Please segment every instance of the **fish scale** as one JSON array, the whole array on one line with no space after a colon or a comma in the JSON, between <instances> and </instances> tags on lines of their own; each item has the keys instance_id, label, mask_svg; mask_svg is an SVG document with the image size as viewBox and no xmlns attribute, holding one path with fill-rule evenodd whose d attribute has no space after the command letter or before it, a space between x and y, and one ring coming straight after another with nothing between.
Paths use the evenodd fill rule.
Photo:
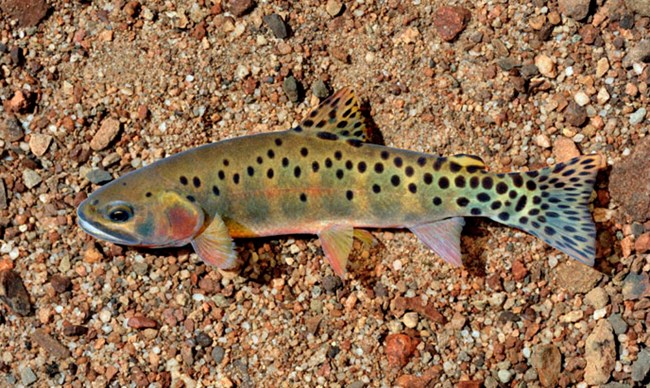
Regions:
<instances>
[{"instance_id":1,"label":"fish scale","mask_svg":"<svg viewBox=\"0 0 650 388\"><path fill-rule=\"evenodd\" d=\"M460 266L460 235L465 217L480 216L527 231L584 263L592 264L595 253L595 228L587 207L598 166L598 156L586 156L537 171L505 174L489 172L480 158L470 155L440 157L366 142L368 134L353 93L344 88L315 108L300 125L287 131L246 136L206 145L183 152L126 175L92 194L77 210L80 227L96 237L121 244L151 246L177 246L191 243L203 261L221 268L230 268L237 264L232 238L308 233L319 235L326 256L338 275L343 275L354 235L367 240L369 236L355 228L408 228L449 263Z\"/></svg>"}]
</instances>

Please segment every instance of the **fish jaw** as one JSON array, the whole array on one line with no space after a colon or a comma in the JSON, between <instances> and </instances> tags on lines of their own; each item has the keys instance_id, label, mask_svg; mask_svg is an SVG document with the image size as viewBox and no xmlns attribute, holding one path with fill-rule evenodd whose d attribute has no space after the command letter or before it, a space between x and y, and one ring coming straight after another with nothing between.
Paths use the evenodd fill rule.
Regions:
<instances>
[{"instance_id":1,"label":"fish jaw","mask_svg":"<svg viewBox=\"0 0 650 388\"><path fill-rule=\"evenodd\" d=\"M142 245L140 240L136 239L135 237L122 232L113 230L107 232L106 228L101 228L97 226L95 222L90 221L89 212L95 211L87 200L77 208L77 223L83 231L98 239L121 245L136 246Z\"/></svg>"}]
</instances>

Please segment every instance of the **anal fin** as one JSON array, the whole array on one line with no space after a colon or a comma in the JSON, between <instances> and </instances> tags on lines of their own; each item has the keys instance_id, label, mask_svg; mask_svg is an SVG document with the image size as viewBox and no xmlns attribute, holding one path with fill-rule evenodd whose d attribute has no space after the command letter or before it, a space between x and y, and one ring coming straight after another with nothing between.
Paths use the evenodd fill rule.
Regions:
<instances>
[{"instance_id":1,"label":"anal fin","mask_svg":"<svg viewBox=\"0 0 650 388\"><path fill-rule=\"evenodd\" d=\"M198 255L205 263L225 270L235 268L237 257L234 244L227 227L223 220L216 214L206 229L198 236L192 240L192 245Z\"/></svg>"},{"instance_id":2,"label":"anal fin","mask_svg":"<svg viewBox=\"0 0 650 388\"><path fill-rule=\"evenodd\" d=\"M462 265L460 247L460 234L465 223L463 217L454 217L430 223L414 226L409 228L420 240L450 264L457 267Z\"/></svg>"},{"instance_id":3,"label":"anal fin","mask_svg":"<svg viewBox=\"0 0 650 388\"><path fill-rule=\"evenodd\" d=\"M352 246L354 230L352 226L348 225L333 225L327 227L319 232L318 234L323 251L334 271L340 278L344 276L349 255L352 249Z\"/></svg>"}]
</instances>

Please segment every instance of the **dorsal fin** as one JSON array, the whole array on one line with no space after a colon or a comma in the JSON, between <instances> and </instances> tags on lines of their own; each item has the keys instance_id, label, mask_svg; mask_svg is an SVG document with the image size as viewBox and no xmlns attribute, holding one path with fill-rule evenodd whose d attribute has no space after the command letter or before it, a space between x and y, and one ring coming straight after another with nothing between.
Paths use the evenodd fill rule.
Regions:
<instances>
[{"instance_id":1,"label":"dorsal fin","mask_svg":"<svg viewBox=\"0 0 650 388\"><path fill-rule=\"evenodd\" d=\"M484 162L480 157L472 155L464 154L458 154L448 158L449 162L454 162L464 167L469 167L471 166L480 170L486 169L486 166Z\"/></svg>"},{"instance_id":2,"label":"dorsal fin","mask_svg":"<svg viewBox=\"0 0 650 388\"><path fill-rule=\"evenodd\" d=\"M343 88L338 91L326 99L310 112L299 125L305 133L319 135L324 138L332 138L333 141L337 138L348 139L353 139L364 142L369 138L368 130L365 124L365 121L360 111L360 106L354 92L349 88Z\"/></svg>"}]
</instances>

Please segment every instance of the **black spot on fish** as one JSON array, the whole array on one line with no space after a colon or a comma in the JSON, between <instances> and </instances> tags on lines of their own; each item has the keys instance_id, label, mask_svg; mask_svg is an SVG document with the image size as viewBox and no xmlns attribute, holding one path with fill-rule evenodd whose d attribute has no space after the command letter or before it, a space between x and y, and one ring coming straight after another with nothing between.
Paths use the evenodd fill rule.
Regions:
<instances>
[{"instance_id":1,"label":"black spot on fish","mask_svg":"<svg viewBox=\"0 0 650 388\"><path fill-rule=\"evenodd\" d=\"M298 132L302 132L303 130L304 129L300 126L295 126L297 127L293 128L293 131Z\"/></svg>"},{"instance_id":2,"label":"black spot on fish","mask_svg":"<svg viewBox=\"0 0 650 388\"><path fill-rule=\"evenodd\" d=\"M326 168L331 168L333 164L332 160L329 157L325 159L325 164Z\"/></svg>"},{"instance_id":3,"label":"black spot on fish","mask_svg":"<svg viewBox=\"0 0 650 388\"><path fill-rule=\"evenodd\" d=\"M511 199L515 199L517 197L518 193L514 190L510 190L508 194L509 198Z\"/></svg>"},{"instance_id":4,"label":"black spot on fish","mask_svg":"<svg viewBox=\"0 0 650 388\"><path fill-rule=\"evenodd\" d=\"M403 161L401 157L398 156L394 158L394 165L399 168L400 167L403 165Z\"/></svg>"},{"instance_id":5,"label":"black spot on fish","mask_svg":"<svg viewBox=\"0 0 650 388\"><path fill-rule=\"evenodd\" d=\"M532 200L533 204L537 205L541 203L542 201L542 199L538 196L534 195Z\"/></svg>"},{"instance_id":6,"label":"black spot on fish","mask_svg":"<svg viewBox=\"0 0 650 388\"><path fill-rule=\"evenodd\" d=\"M331 121L333 121L336 117L336 110L334 109L332 110L328 113L330 120Z\"/></svg>"},{"instance_id":7,"label":"black spot on fish","mask_svg":"<svg viewBox=\"0 0 650 388\"><path fill-rule=\"evenodd\" d=\"M496 192L499 194L504 194L508 191L508 187L505 183L501 182L499 182L496 186Z\"/></svg>"},{"instance_id":8,"label":"black spot on fish","mask_svg":"<svg viewBox=\"0 0 650 388\"><path fill-rule=\"evenodd\" d=\"M489 202L491 199L490 195L484 192L482 192L477 195L477 199L481 202Z\"/></svg>"},{"instance_id":9,"label":"black spot on fish","mask_svg":"<svg viewBox=\"0 0 650 388\"><path fill-rule=\"evenodd\" d=\"M353 191L351 190L347 190L346 192L346 196L347 200L352 200L354 196Z\"/></svg>"},{"instance_id":10,"label":"black spot on fish","mask_svg":"<svg viewBox=\"0 0 650 388\"><path fill-rule=\"evenodd\" d=\"M480 183L480 181L478 177L476 176L474 176L470 178L470 187L474 189L478 187Z\"/></svg>"},{"instance_id":11,"label":"black spot on fish","mask_svg":"<svg viewBox=\"0 0 650 388\"><path fill-rule=\"evenodd\" d=\"M223 170L219 170L221 171L218 171L218 176L220 180L224 180L225 178L225 172Z\"/></svg>"},{"instance_id":12,"label":"black spot on fish","mask_svg":"<svg viewBox=\"0 0 650 388\"><path fill-rule=\"evenodd\" d=\"M357 139L348 139L346 142L353 147L358 148L362 146L363 144L363 142Z\"/></svg>"},{"instance_id":13,"label":"black spot on fish","mask_svg":"<svg viewBox=\"0 0 650 388\"><path fill-rule=\"evenodd\" d=\"M515 211L519 212L523 210L525 208L527 201L527 197L524 195L522 195L517 202L515 209Z\"/></svg>"},{"instance_id":14,"label":"black spot on fish","mask_svg":"<svg viewBox=\"0 0 650 388\"><path fill-rule=\"evenodd\" d=\"M394 186L398 186L400 184L400 180L399 176L395 175L394 174L391 178L391 184Z\"/></svg>"},{"instance_id":15,"label":"black spot on fish","mask_svg":"<svg viewBox=\"0 0 650 388\"><path fill-rule=\"evenodd\" d=\"M343 136L347 136L345 137L349 136L349 132L348 130L344 130L339 133Z\"/></svg>"},{"instance_id":16,"label":"black spot on fish","mask_svg":"<svg viewBox=\"0 0 650 388\"><path fill-rule=\"evenodd\" d=\"M498 216L499 220L503 221L507 221L509 218L509 214L506 212L500 212Z\"/></svg>"},{"instance_id":17,"label":"black spot on fish","mask_svg":"<svg viewBox=\"0 0 650 388\"><path fill-rule=\"evenodd\" d=\"M536 183L534 181L530 180L526 182L526 186L528 190L535 190L537 187Z\"/></svg>"},{"instance_id":18,"label":"black spot on fish","mask_svg":"<svg viewBox=\"0 0 650 388\"><path fill-rule=\"evenodd\" d=\"M341 129L346 127L348 124L349 123L345 120L340 121L337 125L337 128Z\"/></svg>"},{"instance_id":19,"label":"black spot on fish","mask_svg":"<svg viewBox=\"0 0 650 388\"><path fill-rule=\"evenodd\" d=\"M411 183L408 185L408 189L411 193L415 194L417 191L417 185L413 183Z\"/></svg>"},{"instance_id":20,"label":"black spot on fish","mask_svg":"<svg viewBox=\"0 0 650 388\"><path fill-rule=\"evenodd\" d=\"M186 185L188 184L188 180L187 177L183 176L181 176L179 180L182 185Z\"/></svg>"},{"instance_id":21,"label":"black spot on fish","mask_svg":"<svg viewBox=\"0 0 650 388\"><path fill-rule=\"evenodd\" d=\"M342 159L342 155L341 151L335 151L334 156L336 160L340 160Z\"/></svg>"},{"instance_id":22,"label":"black spot on fish","mask_svg":"<svg viewBox=\"0 0 650 388\"><path fill-rule=\"evenodd\" d=\"M336 174L336 176L339 180L343 178L344 176L344 171L341 169L337 169Z\"/></svg>"},{"instance_id":23,"label":"black spot on fish","mask_svg":"<svg viewBox=\"0 0 650 388\"><path fill-rule=\"evenodd\" d=\"M439 171L446 160L446 158L438 158L434 161L433 165L433 169L436 171Z\"/></svg>"},{"instance_id":24,"label":"black spot on fish","mask_svg":"<svg viewBox=\"0 0 650 388\"><path fill-rule=\"evenodd\" d=\"M267 170L267 178L272 179L274 175L274 170L270 168L270 169Z\"/></svg>"},{"instance_id":25,"label":"black spot on fish","mask_svg":"<svg viewBox=\"0 0 650 388\"><path fill-rule=\"evenodd\" d=\"M276 146L281 146L283 143L281 139L280 138L276 138L275 141Z\"/></svg>"},{"instance_id":26,"label":"black spot on fish","mask_svg":"<svg viewBox=\"0 0 650 388\"><path fill-rule=\"evenodd\" d=\"M502 205L501 201L494 201L491 205L491 209L494 210L496 210L502 207Z\"/></svg>"},{"instance_id":27,"label":"black spot on fish","mask_svg":"<svg viewBox=\"0 0 650 388\"><path fill-rule=\"evenodd\" d=\"M459 197L456 201L457 204L462 207L466 207L470 202L468 198L463 197Z\"/></svg>"},{"instance_id":28,"label":"black spot on fish","mask_svg":"<svg viewBox=\"0 0 650 388\"><path fill-rule=\"evenodd\" d=\"M438 184L441 189L447 189L449 186L449 180L448 178L443 176L438 180Z\"/></svg>"},{"instance_id":29,"label":"black spot on fish","mask_svg":"<svg viewBox=\"0 0 650 388\"><path fill-rule=\"evenodd\" d=\"M152 195L152 193L150 192L148 192L144 195L147 197L151 197Z\"/></svg>"},{"instance_id":30,"label":"black spot on fish","mask_svg":"<svg viewBox=\"0 0 650 388\"><path fill-rule=\"evenodd\" d=\"M307 119L303 121L303 124L308 127L312 127L314 125L314 121L310 119ZM317 111L312 111L315 112Z\"/></svg>"},{"instance_id":31,"label":"black spot on fish","mask_svg":"<svg viewBox=\"0 0 650 388\"><path fill-rule=\"evenodd\" d=\"M195 197L191 195L187 195L186 197L190 202L194 202L196 201Z\"/></svg>"},{"instance_id":32,"label":"black spot on fish","mask_svg":"<svg viewBox=\"0 0 650 388\"><path fill-rule=\"evenodd\" d=\"M219 196L220 195L220 191L218 187L217 186L213 186L212 189L212 191L215 196Z\"/></svg>"},{"instance_id":33,"label":"black spot on fish","mask_svg":"<svg viewBox=\"0 0 650 388\"><path fill-rule=\"evenodd\" d=\"M365 162L362 161L358 163L357 168L360 173L364 173L367 169L367 166Z\"/></svg>"},{"instance_id":34,"label":"black spot on fish","mask_svg":"<svg viewBox=\"0 0 650 388\"><path fill-rule=\"evenodd\" d=\"M287 167L289 165L289 161L287 157L284 157L282 160L282 165L283 167Z\"/></svg>"},{"instance_id":35,"label":"black spot on fish","mask_svg":"<svg viewBox=\"0 0 650 388\"><path fill-rule=\"evenodd\" d=\"M528 212L529 217L530 216L535 216L539 214L540 212L540 210L536 208L534 208L532 209Z\"/></svg>"},{"instance_id":36,"label":"black spot on fish","mask_svg":"<svg viewBox=\"0 0 650 388\"><path fill-rule=\"evenodd\" d=\"M236 184L238 184L240 180L240 175L237 173L236 172L233 176L233 182Z\"/></svg>"},{"instance_id":37,"label":"black spot on fish","mask_svg":"<svg viewBox=\"0 0 650 388\"><path fill-rule=\"evenodd\" d=\"M317 128L321 129L322 128L326 125L326 121L324 120L319 121L316 125L316 129Z\"/></svg>"},{"instance_id":38,"label":"black spot on fish","mask_svg":"<svg viewBox=\"0 0 650 388\"><path fill-rule=\"evenodd\" d=\"M297 165L294 169L294 176L297 178L299 178L301 174L301 168L298 166Z\"/></svg>"},{"instance_id":39,"label":"black spot on fish","mask_svg":"<svg viewBox=\"0 0 650 388\"><path fill-rule=\"evenodd\" d=\"M434 197L432 202L433 202L434 205L437 206L441 205L442 201L440 197Z\"/></svg>"},{"instance_id":40,"label":"black spot on fish","mask_svg":"<svg viewBox=\"0 0 650 388\"><path fill-rule=\"evenodd\" d=\"M423 176L423 180L425 184L429 185L433 182L433 178L432 174L428 173L425 173Z\"/></svg>"},{"instance_id":41,"label":"black spot on fish","mask_svg":"<svg viewBox=\"0 0 650 388\"><path fill-rule=\"evenodd\" d=\"M307 197L305 193L301 193L300 196L300 200L301 202L305 202L307 201Z\"/></svg>"},{"instance_id":42,"label":"black spot on fish","mask_svg":"<svg viewBox=\"0 0 650 388\"><path fill-rule=\"evenodd\" d=\"M313 172L318 172L320 167L319 163L316 161L315 160L312 164L312 168Z\"/></svg>"},{"instance_id":43,"label":"black spot on fish","mask_svg":"<svg viewBox=\"0 0 650 388\"><path fill-rule=\"evenodd\" d=\"M223 159L223 165L227 167L227 165L228 167L230 163L228 159Z\"/></svg>"},{"instance_id":44,"label":"black spot on fish","mask_svg":"<svg viewBox=\"0 0 650 388\"><path fill-rule=\"evenodd\" d=\"M523 180L522 176L519 174L514 174L512 177L512 179L514 186L518 188L522 187L524 181Z\"/></svg>"},{"instance_id":45,"label":"black spot on fish","mask_svg":"<svg viewBox=\"0 0 650 388\"><path fill-rule=\"evenodd\" d=\"M519 222L520 223L524 225L527 224L528 220L528 218L524 216L525 217L520 217Z\"/></svg>"},{"instance_id":46,"label":"black spot on fish","mask_svg":"<svg viewBox=\"0 0 650 388\"><path fill-rule=\"evenodd\" d=\"M376 173L382 173L384 171L384 167L382 163L379 162L375 164L374 169Z\"/></svg>"},{"instance_id":47,"label":"black spot on fish","mask_svg":"<svg viewBox=\"0 0 650 388\"><path fill-rule=\"evenodd\" d=\"M351 109L350 108L346 110L345 110L342 115L343 118L347 118L350 114L351 113Z\"/></svg>"},{"instance_id":48,"label":"black spot on fish","mask_svg":"<svg viewBox=\"0 0 650 388\"><path fill-rule=\"evenodd\" d=\"M426 165L426 161L427 161L426 157L420 156L422 157L418 157L417 162L418 166L423 167Z\"/></svg>"},{"instance_id":49,"label":"black spot on fish","mask_svg":"<svg viewBox=\"0 0 650 388\"><path fill-rule=\"evenodd\" d=\"M459 172L461 169L462 168L460 164L457 163L452 161L451 163L450 161L450 165L449 167L451 172Z\"/></svg>"},{"instance_id":50,"label":"black spot on fish","mask_svg":"<svg viewBox=\"0 0 650 388\"><path fill-rule=\"evenodd\" d=\"M200 178L195 176L194 178L193 176L193 184L195 188L199 188L201 186L201 182Z\"/></svg>"},{"instance_id":51,"label":"black spot on fish","mask_svg":"<svg viewBox=\"0 0 650 388\"><path fill-rule=\"evenodd\" d=\"M274 151L271 149L270 148L267 152L267 156L271 159L273 159L275 155Z\"/></svg>"},{"instance_id":52,"label":"black spot on fish","mask_svg":"<svg viewBox=\"0 0 650 388\"><path fill-rule=\"evenodd\" d=\"M567 185L563 182L559 182L554 185L555 188L563 188Z\"/></svg>"},{"instance_id":53,"label":"black spot on fish","mask_svg":"<svg viewBox=\"0 0 650 388\"><path fill-rule=\"evenodd\" d=\"M482 182L482 187L487 190L491 189L492 188L494 183L492 178L488 176L487 176L483 178L481 184Z\"/></svg>"},{"instance_id":54,"label":"black spot on fish","mask_svg":"<svg viewBox=\"0 0 650 388\"><path fill-rule=\"evenodd\" d=\"M470 214L476 216L480 216L482 213L481 209L477 208L473 208L470 210Z\"/></svg>"},{"instance_id":55,"label":"black spot on fish","mask_svg":"<svg viewBox=\"0 0 650 388\"><path fill-rule=\"evenodd\" d=\"M405 173L407 177L412 177L414 175L414 171L413 167L409 166L408 165L405 169Z\"/></svg>"},{"instance_id":56,"label":"black spot on fish","mask_svg":"<svg viewBox=\"0 0 650 388\"><path fill-rule=\"evenodd\" d=\"M352 96L351 98L348 99L345 103L346 106L348 106L352 104L353 100Z\"/></svg>"},{"instance_id":57,"label":"black spot on fish","mask_svg":"<svg viewBox=\"0 0 650 388\"><path fill-rule=\"evenodd\" d=\"M375 193L379 193L381 192L381 188L378 184L374 184L372 187L373 192Z\"/></svg>"},{"instance_id":58,"label":"black spot on fish","mask_svg":"<svg viewBox=\"0 0 650 388\"><path fill-rule=\"evenodd\" d=\"M255 172L253 167L252 166L248 166L247 169L247 173L249 177L250 177L254 176L254 172Z\"/></svg>"},{"instance_id":59,"label":"black spot on fish","mask_svg":"<svg viewBox=\"0 0 650 388\"><path fill-rule=\"evenodd\" d=\"M353 162L351 160L347 160L345 164L346 169L351 170L353 167Z\"/></svg>"},{"instance_id":60,"label":"black spot on fish","mask_svg":"<svg viewBox=\"0 0 650 388\"><path fill-rule=\"evenodd\" d=\"M309 152L307 148L306 147L302 147L300 151L301 156L306 157L307 157Z\"/></svg>"},{"instance_id":61,"label":"black spot on fish","mask_svg":"<svg viewBox=\"0 0 650 388\"><path fill-rule=\"evenodd\" d=\"M258 164L262 164L263 162L263 158L260 156L259 155L256 159L256 160Z\"/></svg>"},{"instance_id":62,"label":"black spot on fish","mask_svg":"<svg viewBox=\"0 0 650 388\"><path fill-rule=\"evenodd\" d=\"M466 185L466 181L464 177L462 176L457 176L454 181L456 187L460 188L464 188Z\"/></svg>"},{"instance_id":63,"label":"black spot on fish","mask_svg":"<svg viewBox=\"0 0 650 388\"><path fill-rule=\"evenodd\" d=\"M329 132L319 132L316 134L318 138L325 140L331 140L333 141L338 140L338 136L336 134Z\"/></svg>"},{"instance_id":64,"label":"black spot on fish","mask_svg":"<svg viewBox=\"0 0 650 388\"><path fill-rule=\"evenodd\" d=\"M363 131L361 130L357 130L359 131L355 131L353 135L356 137L362 137L363 133ZM355 127L356 129L356 124L360 124L359 123L355 123Z\"/></svg>"},{"instance_id":65,"label":"black spot on fish","mask_svg":"<svg viewBox=\"0 0 650 388\"><path fill-rule=\"evenodd\" d=\"M381 151L380 155L381 159L386 160L388 160L390 156L389 152L384 150L385 151Z\"/></svg>"}]
</instances>

